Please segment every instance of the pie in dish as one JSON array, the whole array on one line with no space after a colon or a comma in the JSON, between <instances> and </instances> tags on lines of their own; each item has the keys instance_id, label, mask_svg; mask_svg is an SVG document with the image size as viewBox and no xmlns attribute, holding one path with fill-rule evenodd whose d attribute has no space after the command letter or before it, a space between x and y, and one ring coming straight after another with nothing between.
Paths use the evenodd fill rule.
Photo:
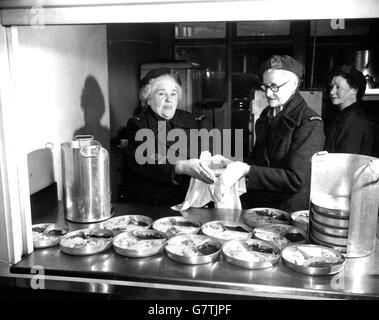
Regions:
<instances>
[{"instance_id":1,"label":"pie in dish","mask_svg":"<svg viewBox=\"0 0 379 320\"><path fill-rule=\"evenodd\" d=\"M250 239L245 241L234 241L226 244L223 249L224 254L238 260L242 260L248 262L258 263L271 262L275 259L280 255L280 249L275 250L270 246L258 240Z\"/></svg>"},{"instance_id":2,"label":"pie in dish","mask_svg":"<svg viewBox=\"0 0 379 320\"><path fill-rule=\"evenodd\" d=\"M32 226L32 233L33 241L36 242L52 242L59 239L60 238L68 232L68 228L63 226L59 226L54 224L40 224Z\"/></svg>"},{"instance_id":3,"label":"pie in dish","mask_svg":"<svg viewBox=\"0 0 379 320\"><path fill-rule=\"evenodd\" d=\"M180 216L176 217L168 217L159 219L153 222L153 229L172 235L189 234L195 234L199 232L200 228L200 223Z\"/></svg>"},{"instance_id":4,"label":"pie in dish","mask_svg":"<svg viewBox=\"0 0 379 320\"><path fill-rule=\"evenodd\" d=\"M253 234L255 238L273 243L280 248L282 248L287 245L293 243L300 243L306 241L306 235L305 231L299 228L287 225L279 224L268 224L263 226L255 228Z\"/></svg>"},{"instance_id":5,"label":"pie in dish","mask_svg":"<svg viewBox=\"0 0 379 320\"><path fill-rule=\"evenodd\" d=\"M166 250L177 255L182 256L188 257L203 256L212 254L217 252L221 248L221 244L216 242L215 241L204 236L195 237L187 236L176 236L178 237L171 238L168 242L166 246Z\"/></svg>"},{"instance_id":6,"label":"pie in dish","mask_svg":"<svg viewBox=\"0 0 379 320\"><path fill-rule=\"evenodd\" d=\"M138 215L122 215L124 216L120 216L114 217L104 223L104 228L108 230L130 231L137 230L142 230L146 229L150 227L152 222L152 219L146 216Z\"/></svg>"},{"instance_id":7,"label":"pie in dish","mask_svg":"<svg viewBox=\"0 0 379 320\"><path fill-rule=\"evenodd\" d=\"M104 232L100 230L94 230L86 229L88 230L83 230L71 235L65 237L61 240L60 244L68 248L83 248L88 246L91 247L100 247L105 246L112 241L112 236L108 233Z\"/></svg>"},{"instance_id":8,"label":"pie in dish","mask_svg":"<svg viewBox=\"0 0 379 320\"><path fill-rule=\"evenodd\" d=\"M114 239L113 244L119 248L124 249L139 251L143 251L157 248L162 246L166 241L166 237L165 237L157 232L155 233L149 232L145 232L125 232L120 234Z\"/></svg>"},{"instance_id":9,"label":"pie in dish","mask_svg":"<svg viewBox=\"0 0 379 320\"><path fill-rule=\"evenodd\" d=\"M245 211L244 218L245 223L253 227L264 225L269 223L278 224L289 224L289 217L290 217L288 213L277 209L271 208L254 208Z\"/></svg>"},{"instance_id":10,"label":"pie in dish","mask_svg":"<svg viewBox=\"0 0 379 320\"><path fill-rule=\"evenodd\" d=\"M213 237L222 240L243 239L250 238L252 234L249 229L241 224L234 223L230 221L212 221L207 223L202 226L202 231L205 235Z\"/></svg>"},{"instance_id":11,"label":"pie in dish","mask_svg":"<svg viewBox=\"0 0 379 320\"><path fill-rule=\"evenodd\" d=\"M329 248L320 246L312 245L293 245L295 246L290 246L283 250L283 258L292 263L300 266L307 267L329 267L334 265L343 264L344 260L343 256L339 253Z\"/></svg>"}]
</instances>

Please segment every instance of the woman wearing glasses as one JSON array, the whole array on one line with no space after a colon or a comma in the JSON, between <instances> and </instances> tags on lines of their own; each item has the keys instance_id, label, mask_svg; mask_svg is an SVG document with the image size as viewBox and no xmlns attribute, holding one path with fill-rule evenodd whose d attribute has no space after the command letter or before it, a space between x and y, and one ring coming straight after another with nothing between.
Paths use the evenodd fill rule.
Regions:
<instances>
[{"instance_id":1,"label":"woman wearing glasses","mask_svg":"<svg viewBox=\"0 0 379 320\"><path fill-rule=\"evenodd\" d=\"M324 142L323 123L321 117L307 105L305 101L298 92L299 83L303 73L302 65L291 57L287 56L273 56L262 64L261 69L263 82L262 88L265 92L268 104L255 124L256 140L252 155L251 165L241 162L235 162L231 165L236 167L235 172L248 177L247 186L248 192L242 198L245 207L271 207L281 209L290 212L307 209L309 205L310 177L311 173L311 159L314 154L323 149Z\"/></svg>"}]
</instances>

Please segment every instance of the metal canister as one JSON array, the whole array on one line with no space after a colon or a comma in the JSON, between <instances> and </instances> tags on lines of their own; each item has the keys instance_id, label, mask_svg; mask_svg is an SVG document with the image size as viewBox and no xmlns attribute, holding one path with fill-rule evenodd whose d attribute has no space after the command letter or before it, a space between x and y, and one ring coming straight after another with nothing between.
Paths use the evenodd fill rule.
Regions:
<instances>
[{"instance_id":1,"label":"metal canister","mask_svg":"<svg viewBox=\"0 0 379 320\"><path fill-rule=\"evenodd\" d=\"M73 142L66 142L61 144L62 171L63 193L64 210L66 219L75 222L91 223L106 220L112 216L109 170L109 156L107 150L101 146L99 142L95 140L93 136L88 135L74 136Z\"/></svg>"}]
</instances>

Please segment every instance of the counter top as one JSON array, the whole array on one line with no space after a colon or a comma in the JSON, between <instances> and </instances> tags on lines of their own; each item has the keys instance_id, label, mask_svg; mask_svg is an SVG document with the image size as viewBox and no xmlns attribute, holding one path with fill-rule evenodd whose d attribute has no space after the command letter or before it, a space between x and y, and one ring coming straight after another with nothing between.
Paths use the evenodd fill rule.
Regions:
<instances>
[{"instance_id":1,"label":"counter top","mask_svg":"<svg viewBox=\"0 0 379 320\"><path fill-rule=\"evenodd\" d=\"M19 286L26 286L28 281L37 273L38 268L43 268L43 272L49 286L63 290L69 290L105 293L113 295L142 297L137 292L143 292L142 296L150 299L156 295L162 299L171 298L174 291L177 299L190 297L203 298L243 297L248 298L256 297L310 299L379 299L379 250L367 257L346 260L343 271L334 276L309 276L295 272L283 265L281 261L274 267L262 270L250 270L237 267L226 262L221 255L215 262L202 265L186 265L173 261L164 253L145 258L126 258L119 255L111 248L99 254L88 256L71 256L60 251L59 247L36 250L16 264L10 267L10 275L22 277L26 280ZM244 210L213 209L192 209L182 212L183 216L196 218L203 223L213 220L227 220L240 221ZM180 213L168 208L143 206L124 204L114 204L115 215L140 214L149 216L154 220L162 217L180 215ZM33 219L33 224L48 222L66 223L72 231L100 224L81 224L65 221L61 204L56 211L48 216L43 216Z\"/></svg>"}]
</instances>

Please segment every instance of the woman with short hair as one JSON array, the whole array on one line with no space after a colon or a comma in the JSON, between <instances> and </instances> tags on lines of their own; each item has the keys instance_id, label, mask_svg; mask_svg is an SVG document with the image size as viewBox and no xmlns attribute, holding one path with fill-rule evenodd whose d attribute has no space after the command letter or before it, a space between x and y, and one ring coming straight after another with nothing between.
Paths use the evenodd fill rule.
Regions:
<instances>
[{"instance_id":1,"label":"woman with short hair","mask_svg":"<svg viewBox=\"0 0 379 320\"><path fill-rule=\"evenodd\" d=\"M126 157L127 185L123 201L155 205L175 205L184 201L191 177L196 178L206 183L214 183L214 174L207 164L198 159L198 151L190 153L190 130L199 128L193 114L176 108L182 97L182 90L179 75L169 68L162 67L151 71L145 75L141 83L140 96L143 107L140 113L128 120L126 130L128 142ZM168 137L169 131L175 129L180 132L185 140L182 146L186 150L182 153L180 148L174 148L177 141L171 141ZM152 141L142 141L141 136L153 137ZM170 148L175 150L174 154L170 153ZM149 149L149 142L153 149Z\"/></svg>"},{"instance_id":2,"label":"woman with short hair","mask_svg":"<svg viewBox=\"0 0 379 320\"><path fill-rule=\"evenodd\" d=\"M339 108L339 113L332 123L326 128L325 132L326 138L324 148L327 151L333 153L349 153L367 155L371 155L373 143L373 136L372 125L369 120L362 107L361 102L366 86L366 80L363 74L350 65L345 64L334 69L329 78L329 93L332 104Z\"/></svg>"}]
</instances>

